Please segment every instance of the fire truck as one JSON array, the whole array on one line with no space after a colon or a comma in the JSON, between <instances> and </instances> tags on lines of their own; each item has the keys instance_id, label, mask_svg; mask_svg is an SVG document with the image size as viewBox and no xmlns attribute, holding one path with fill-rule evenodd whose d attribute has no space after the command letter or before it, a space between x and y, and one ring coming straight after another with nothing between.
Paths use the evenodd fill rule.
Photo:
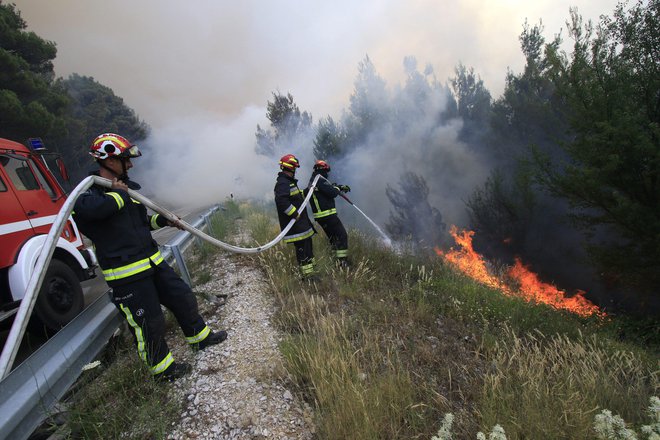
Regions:
<instances>
[{"instance_id":1,"label":"fire truck","mask_svg":"<svg viewBox=\"0 0 660 440\"><path fill-rule=\"evenodd\" d=\"M8 328L25 293L31 274L47 235L66 198L66 193L52 170L56 171L64 182L69 182L68 174L60 156L47 152L39 138L28 139L27 145L0 138L0 328ZM32 329L58 330L74 318L84 307L84 297L81 282L95 276L96 258L92 250L85 247L74 220L70 216L58 241L37 298L30 323Z\"/></svg>"}]
</instances>

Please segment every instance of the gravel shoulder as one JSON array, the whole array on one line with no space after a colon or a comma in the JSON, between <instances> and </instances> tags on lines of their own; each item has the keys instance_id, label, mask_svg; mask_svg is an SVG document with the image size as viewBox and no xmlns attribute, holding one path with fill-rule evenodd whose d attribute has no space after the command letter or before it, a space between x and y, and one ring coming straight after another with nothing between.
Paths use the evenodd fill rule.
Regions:
<instances>
[{"instance_id":1,"label":"gravel shoulder","mask_svg":"<svg viewBox=\"0 0 660 440\"><path fill-rule=\"evenodd\" d=\"M219 252L203 268L211 273L211 280L195 287L198 297L200 312L212 329L227 329L229 338L222 343L193 355L183 344L171 346L175 358L189 362L194 367L191 374L173 383L171 393L172 399L181 399L184 403L180 420L173 422L167 439L312 439L314 435L313 414L311 408L289 388L278 347L281 335L271 322L275 308L269 286L260 270L252 266L250 261L237 255ZM167 337L172 342L182 339L180 334L172 334Z\"/></svg>"}]
</instances>

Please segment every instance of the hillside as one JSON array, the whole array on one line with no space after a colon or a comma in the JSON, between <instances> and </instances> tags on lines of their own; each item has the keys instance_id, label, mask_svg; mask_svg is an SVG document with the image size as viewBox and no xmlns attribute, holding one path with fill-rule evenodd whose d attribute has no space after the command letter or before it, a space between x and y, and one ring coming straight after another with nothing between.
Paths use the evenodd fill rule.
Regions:
<instances>
[{"instance_id":1,"label":"hillside","mask_svg":"<svg viewBox=\"0 0 660 440\"><path fill-rule=\"evenodd\" d=\"M196 290L205 313L230 331L227 342L195 356L175 346L175 355L193 362L194 373L169 387L151 384L129 346L85 392L95 405L79 403L72 412L75 438L114 438L123 434L143 438L321 438L325 439L430 438L437 433L445 414L452 414L454 438L475 438L477 431L488 432L498 423L510 439L535 438L596 438L592 423L599 412L607 408L637 428L649 421L646 412L651 396L659 394L657 345L648 342L652 324L634 326L622 319L585 318L502 295L455 272L436 256L396 255L368 237L351 230L351 269L335 267L322 235L315 238L315 251L322 280L312 284L298 280L292 249L283 244L253 257L229 255L202 246L195 257ZM239 223L253 238L240 240L245 247L268 241L278 232L269 215L247 205L225 210L218 222L219 237L234 236ZM130 415L110 410L110 406L98 405L98 393L110 403L108 389L121 390L128 386L132 390L124 405L131 405ZM121 373L129 368L136 372L130 381ZM229 295L222 306L215 294ZM638 343L645 332L647 344ZM100 412L95 420L91 406Z\"/></svg>"}]
</instances>

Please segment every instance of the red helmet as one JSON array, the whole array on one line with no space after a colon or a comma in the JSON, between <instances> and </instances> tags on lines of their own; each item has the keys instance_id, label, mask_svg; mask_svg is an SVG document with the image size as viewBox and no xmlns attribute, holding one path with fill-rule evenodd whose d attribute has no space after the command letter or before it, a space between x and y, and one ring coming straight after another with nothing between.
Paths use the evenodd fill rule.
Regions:
<instances>
[{"instance_id":1,"label":"red helmet","mask_svg":"<svg viewBox=\"0 0 660 440\"><path fill-rule=\"evenodd\" d=\"M134 145L124 137L113 133L106 133L98 136L94 139L90 148L90 154L96 159L105 159L112 156L123 158L132 158L141 156L141 153L136 145Z\"/></svg>"},{"instance_id":2,"label":"red helmet","mask_svg":"<svg viewBox=\"0 0 660 440\"><path fill-rule=\"evenodd\" d=\"M279 163L282 170L291 171L295 171L295 168L299 168L300 167L298 159L292 154L286 154L280 159Z\"/></svg>"},{"instance_id":3,"label":"red helmet","mask_svg":"<svg viewBox=\"0 0 660 440\"><path fill-rule=\"evenodd\" d=\"M317 160L314 165L314 170L329 172L331 169L330 165L325 161L323 160Z\"/></svg>"}]
</instances>

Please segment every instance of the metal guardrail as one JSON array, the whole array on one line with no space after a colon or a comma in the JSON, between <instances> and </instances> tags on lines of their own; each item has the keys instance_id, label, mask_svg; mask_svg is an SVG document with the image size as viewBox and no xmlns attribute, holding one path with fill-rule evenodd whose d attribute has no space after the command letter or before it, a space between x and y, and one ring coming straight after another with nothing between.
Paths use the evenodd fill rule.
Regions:
<instances>
[{"instance_id":1,"label":"metal guardrail","mask_svg":"<svg viewBox=\"0 0 660 440\"><path fill-rule=\"evenodd\" d=\"M2 398L0 405L0 439L27 439L48 415L49 410L64 394L80 375L82 367L95 358L121 323L121 319L115 307L110 301L108 295L102 295L71 322L10 373L0 384L0 394Z\"/></svg>"},{"instance_id":2,"label":"metal guardrail","mask_svg":"<svg viewBox=\"0 0 660 440\"><path fill-rule=\"evenodd\" d=\"M168 243L164 245L161 253L168 263L174 261L180 272L181 276L188 285L192 287L191 279L187 267L183 258L183 254L193 242L191 233L187 231L179 231ZM205 226L209 233L212 234L212 226L210 220L211 215L218 211L221 208L218 206L214 206L190 226L202 230Z\"/></svg>"},{"instance_id":3,"label":"metal guardrail","mask_svg":"<svg viewBox=\"0 0 660 440\"><path fill-rule=\"evenodd\" d=\"M83 366L93 360L104 348L112 335L123 321L116 308L111 302L108 294L104 294L95 301L73 320L7 375L0 383L0 440L14 440L27 439L50 414L51 409L62 397L80 376ZM187 231L180 231L168 243L164 244L162 253L167 262L176 265L185 281L192 286L189 272L182 255L193 242L194 236ZM192 225L200 230L205 227L211 232L210 216L221 208L215 206L205 213Z\"/></svg>"}]
</instances>

